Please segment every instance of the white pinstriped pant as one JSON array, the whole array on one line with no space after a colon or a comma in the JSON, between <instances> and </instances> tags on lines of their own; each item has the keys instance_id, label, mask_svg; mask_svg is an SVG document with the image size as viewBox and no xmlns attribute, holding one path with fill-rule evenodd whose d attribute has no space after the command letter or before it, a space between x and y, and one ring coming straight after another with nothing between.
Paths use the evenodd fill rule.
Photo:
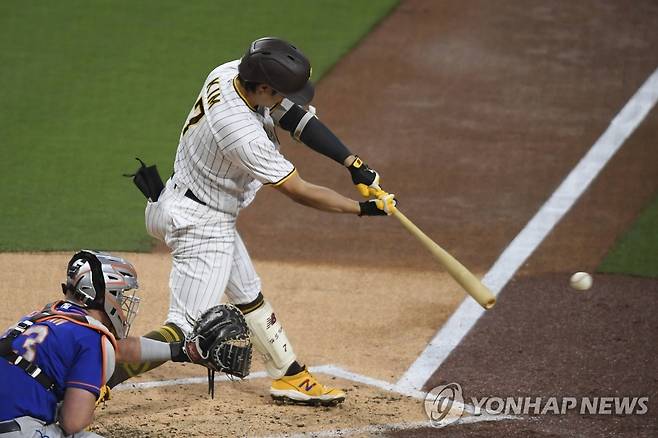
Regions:
<instances>
[{"instance_id":1,"label":"white pinstriped pant","mask_svg":"<svg viewBox=\"0 0 658 438\"><path fill-rule=\"evenodd\" d=\"M92 432L83 431L70 435L66 435L62 429L55 423L46 425L44 421L28 416L22 416L24 417L19 417L14 420L20 424L21 430L16 432L9 432L0 434L1 438L69 438L73 437L78 438L104 438L101 436Z\"/></svg>"},{"instance_id":2,"label":"white pinstriped pant","mask_svg":"<svg viewBox=\"0 0 658 438\"><path fill-rule=\"evenodd\" d=\"M235 304L241 304L253 301L261 290L261 283L242 240L235 227L237 217L210 208L184 196L185 187L175 187L170 179L160 196L158 202L148 202L145 213L146 227L149 234L167 244L172 254L172 268L169 281L170 291L170 303L167 322L174 323L188 334L192 329L190 322L207 309L219 303L225 291L229 301Z\"/></svg>"}]
</instances>

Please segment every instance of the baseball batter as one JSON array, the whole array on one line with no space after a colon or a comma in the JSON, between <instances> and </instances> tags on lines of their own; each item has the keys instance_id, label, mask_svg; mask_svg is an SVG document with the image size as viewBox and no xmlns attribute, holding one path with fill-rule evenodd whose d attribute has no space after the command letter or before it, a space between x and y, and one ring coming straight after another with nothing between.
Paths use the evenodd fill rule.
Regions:
<instances>
[{"instance_id":1,"label":"baseball batter","mask_svg":"<svg viewBox=\"0 0 658 438\"><path fill-rule=\"evenodd\" d=\"M221 301L223 294L243 312L251 333L254 347L263 355L268 373L274 379L270 391L274 399L299 403L333 405L345 400L344 392L320 384L298 360L279 318L261 292L261 282L236 227L238 212L250 204L261 187L269 185L302 205L330 212L372 216L390 214L395 204L394 196L380 190L378 175L349 150L307 107L314 94L309 60L294 45L277 38L263 38L254 41L241 59L220 65L209 74L183 126L174 164L174 173L167 183L157 202L148 202L146 209L146 228L151 235L165 242L171 250L173 263L170 279L170 306L166 325L146 336L170 342L178 341L192 329L190 321ZM354 201L328 188L312 184L303 180L294 165L281 154L275 126L287 131L297 140L346 167L360 193L366 197L377 196L364 202ZM158 365L136 369L121 369L113 378L113 384Z\"/></svg>"}]
</instances>

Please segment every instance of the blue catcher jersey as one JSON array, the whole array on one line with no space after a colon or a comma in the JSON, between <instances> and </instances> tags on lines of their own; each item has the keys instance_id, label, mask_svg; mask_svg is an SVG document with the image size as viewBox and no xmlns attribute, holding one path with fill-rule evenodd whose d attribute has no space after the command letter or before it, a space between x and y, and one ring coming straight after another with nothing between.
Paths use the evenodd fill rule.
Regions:
<instances>
[{"instance_id":1,"label":"blue catcher jersey","mask_svg":"<svg viewBox=\"0 0 658 438\"><path fill-rule=\"evenodd\" d=\"M89 324L66 319L66 315L86 315L83 309L69 302L60 302L53 306L53 315L33 324L12 342L13 351L40 367L44 373L55 382L56 389L49 391L23 370L10 363L5 358L0 358L0 422L23 416L30 416L51 423L55 421L57 403L63 400L65 388L82 388L98 396L101 386L105 384L114 367L114 352L111 342L95 327L101 324L87 316ZM21 321L34 317L34 313L23 317Z\"/></svg>"}]
</instances>

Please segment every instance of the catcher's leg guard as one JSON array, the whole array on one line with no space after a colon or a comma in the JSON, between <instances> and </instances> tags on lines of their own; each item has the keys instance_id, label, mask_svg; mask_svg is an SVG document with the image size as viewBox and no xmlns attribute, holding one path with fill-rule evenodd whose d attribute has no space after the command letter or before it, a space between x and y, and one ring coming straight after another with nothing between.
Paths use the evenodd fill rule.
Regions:
<instances>
[{"instance_id":1,"label":"catcher's leg guard","mask_svg":"<svg viewBox=\"0 0 658 438\"><path fill-rule=\"evenodd\" d=\"M264 298L261 293L252 303L236 305L243 313L248 326L251 332L251 338L253 346L262 354L265 362L266 370L273 379L278 379L284 376L289 367L295 361L296 356L284 330L281 324L278 320L271 305Z\"/></svg>"},{"instance_id":2,"label":"catcher's leg guard","mask_svg":"<svg viewBox=\"0 0 658 438\"><path fill-rule=\"evenodd\" d=\"M107 385L112 388L130 378L151 370L161 365L166 362L145 362L133 364L127 363L117 364L114 372ZM173 323L168 323L163 326L144 335L144 337L167 343L180 342L184 340L184 335L181 329Z\"/></svg>"}]
</instances>

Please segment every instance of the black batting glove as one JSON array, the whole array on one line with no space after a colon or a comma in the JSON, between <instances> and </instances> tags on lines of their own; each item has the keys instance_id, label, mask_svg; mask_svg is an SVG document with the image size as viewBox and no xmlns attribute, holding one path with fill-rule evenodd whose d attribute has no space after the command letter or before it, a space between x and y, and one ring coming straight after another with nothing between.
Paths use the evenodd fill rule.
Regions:
<instances>
[{"instance_id":1,"label":"black batting glove","mask_svg":"<svg viewBox=\"0 0 658 438\"><path fill-rule=\"evenodd\" d=\"M380 198L362 202L359 203L360 207L360 211L359 216L376 216L391 215L396 208L397 202L394 198L395 194L385 194Z\"/></svg>"},{"instance_id":2,"label":"black batting glove","mask_svg":"<svg viewBox=\"0 0 658 438\"><path fill-rule=\"evenodd\" d=\"M378 198L384 194L384 193L379 184L380 180L379 174L374 170L370 168L357 156L352 164L347 168L350 172L352 180L361 195L366 198L373 196Z\"/></svg>"}]
</instances>

